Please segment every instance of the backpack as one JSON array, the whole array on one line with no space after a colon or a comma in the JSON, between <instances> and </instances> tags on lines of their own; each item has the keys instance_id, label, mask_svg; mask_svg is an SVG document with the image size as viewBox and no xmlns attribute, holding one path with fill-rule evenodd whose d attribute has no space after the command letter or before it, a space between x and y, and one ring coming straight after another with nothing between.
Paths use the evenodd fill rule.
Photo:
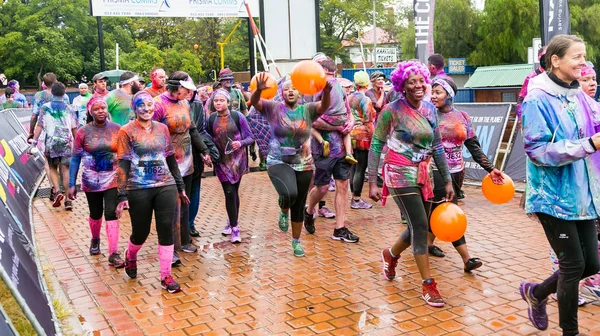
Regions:
<instances>
[{"instance_id":1,"label":"backpack","mask_svg":"<svg viewBox=\"0 0 600 336\"><path fill-rule=\"evenodd\" d=\"M209 117L207 125L206 130L210 135L214 137L213 130L213 126L217 116L217 112L213 112ZM239 131L241 132L241 128L239 119L240 117L240 112L232 111L230 113Z\"/></svg>"}]
</instances>

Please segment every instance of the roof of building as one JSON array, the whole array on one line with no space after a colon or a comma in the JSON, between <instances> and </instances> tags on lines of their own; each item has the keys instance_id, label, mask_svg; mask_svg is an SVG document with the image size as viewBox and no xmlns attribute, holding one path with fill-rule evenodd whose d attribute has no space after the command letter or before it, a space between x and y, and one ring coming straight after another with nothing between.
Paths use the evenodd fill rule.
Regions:
<instances>
[{"instance_id":1,"label":"roof of building","mask_svg":"<svg viewBox=\"0 0 600 336\"><path fill-rule=\"evenodd\" d=\"M498 87L521 87L528 74L534 70L532 64L517 64L515 65L505 65L482 67L478 67L464 86L467 88Z\"/></svg>"},{"instance_id":2,"label":"roof of building","mask_svg":"<svg viewBox=\"0 0 600 336\"><path fill-rule=\"evenodd\" d=\"M398 42L394 36L390 36L387 32L377 26L376 31L377 45L388 44L397 44ZM373 30L371 27L370 29L363 31L359 37L360 41L364 44L373 44ZM342 46L346 47L358 45L358 41L355 39L351 39L349 40L342 40Z\"/></svg>"}]
</instances>

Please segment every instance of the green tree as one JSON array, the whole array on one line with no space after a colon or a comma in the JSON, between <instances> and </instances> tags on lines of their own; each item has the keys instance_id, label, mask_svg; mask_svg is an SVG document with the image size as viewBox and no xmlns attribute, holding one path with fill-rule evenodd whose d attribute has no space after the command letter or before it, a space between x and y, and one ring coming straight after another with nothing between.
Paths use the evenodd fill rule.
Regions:
<instances>
[{"instance_id":1,"label":"green tree","mask_svg":"<svg viewBox=\"0 0 600 336\"><path fill-rule=\"evenodd\" d=\"M600 16L597 14L600 13L600 0L573 0L569 3L571 17L572 33L584 39L586 44L587 60L591 61L597 69L600 64Z\"/></svg>"},{"instance_id":2,"label":"green tree","mask_svg":"<svg viewBox=\"0 0 600 336\"><path fill-rule=\"evenodd\" d=\"M435 4L434 39L434 50L447 58L452 57L467 57L474 51L480 39L477 34L480 18L480 13L472 7L469 0L437 0Z\"/></svg>"},{"instance_id":3,"label":"green tree","mask_svg":"<svg viewBox=\"0 0 600 336\"><path fill-rule=\"evenodd\" d=\"M468 59L469 64L480 65L490 65L523 63L527 61L527 49L531 46L533 37L539 37L539 10L538 1L534 0L487 0L483 11L480 25L477 34L481 40L478 44L476 49Z\"/></svg>"}]
</instances>

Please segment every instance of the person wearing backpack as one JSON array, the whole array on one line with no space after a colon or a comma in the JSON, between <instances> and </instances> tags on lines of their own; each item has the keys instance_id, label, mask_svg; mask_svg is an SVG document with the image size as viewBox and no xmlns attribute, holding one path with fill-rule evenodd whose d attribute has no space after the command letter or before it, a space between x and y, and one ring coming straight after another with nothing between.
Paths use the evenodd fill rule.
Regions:
<instances>
[{"instance_id":1,"label":"person wearing backpack","mask_svg":"<svg viewBox=\"0 0 600 336\"><path fill-rule=\"evenodd\" d=\"M222 185L225 196L227 214L229 219L225 227L222 232L223 235L231 235L230 239L232 243L241 243L241 238L238 222L238 218L240 202L239 195L239 188L242 176L248 172L248 159L245 150L246 147L254 143L248 124L244 115L239 112L229 110L229 102L231 98L229 92L223 89L218 89L213 95L212 100L216 111L210 115L207 130L220 152L220 159L219 163L214 165L216 174Z\"/></svg>"}]
</instances>

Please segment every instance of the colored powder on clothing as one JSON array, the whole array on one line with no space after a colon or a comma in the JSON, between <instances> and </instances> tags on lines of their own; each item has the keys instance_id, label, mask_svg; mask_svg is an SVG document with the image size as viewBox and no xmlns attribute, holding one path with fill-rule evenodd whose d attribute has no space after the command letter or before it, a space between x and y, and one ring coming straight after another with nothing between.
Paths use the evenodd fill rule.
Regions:
<instances>
[{"instance_id":1,"label":"colored powder on clothing","mask_svg":"<svg viewBox=\"0 0 600 336\"><path fill-rule=\"evenodd\" d=\"M110 115L111 121L118 124L122 126L126 124L131 120L135 118L133 111L131 107L131 103L132 95L129 94L122 89L112 90L105 98L108 106L108 112Z\"/></svg>"},{"instance_id":2,"label":"colored powder on clothing","mask_svg":"<svg viewBox=\"0 0 600 336\"><path fill-rule=\"evenodd\" d=\"M46 155L52 158L59 157L70 157L72 152L73 138L72 129L77 128L77 121L75 118L75 114L69 105L60 100L55 100L42 105L40 109L40 114L38 120L38 126L42 127L46 133L44 146Z\"/></svg>"},{"instance_id":3,"label":"colored powder on clothing","mask_svg":"<svg viewBox=\"0 0 600 336\"><path fill-rule=\"evenodd\" d=\"M450 173L456 173L464 170L463 147L465 141L475 136L471 120L467 113L453 109L448 112L438 112L438 121L446 158L448 162Z\"/></svg>"},{"instance_id":4,"label":"colored powder on clothing","mask_svg":"<svg viewBox=\"0 0 600 336\"><path fill-rule=\"evenodd\" d=\"M82 159L82 179L81 190L85 192L98 192L118 187L116 177L118 164L117 159L117 137L121 127L117 124L107 121L104 126L97 126L93 123L88 124L79 129L76 134L74 145L73 156L80 156Z\"/></svg>"},{"instance_id":5,"label":"colored powder on clothing","mask_svg":"<svg viewBox=\"0 0 600 336\"><path fill-rule=\"evenodd\" d=\"M137 120L135 120L122 127L119 132L117 144L117 151L118 159L129 160L131 163L131 167L127 181L127 190L134 190L161 187L167 185L174 185L175 183L166 162L166 158L174 154L172 143L167 126L159 122L153 121L149 130L144 129Z\"/></svg>"}]
</instances>

